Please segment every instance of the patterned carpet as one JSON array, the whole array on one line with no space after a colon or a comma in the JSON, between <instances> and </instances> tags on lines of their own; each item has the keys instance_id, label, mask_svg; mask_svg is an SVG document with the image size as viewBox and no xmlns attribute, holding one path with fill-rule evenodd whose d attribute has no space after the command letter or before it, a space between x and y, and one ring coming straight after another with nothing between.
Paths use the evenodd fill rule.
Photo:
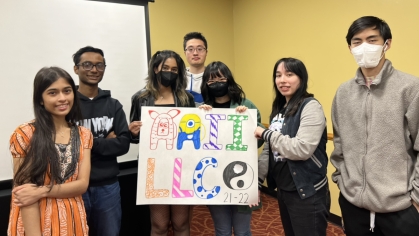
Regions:
<instances>
[{"instance_id":1,"label":"patterned carpet","mask_svg":"<svg viewBox=\"0 0 419 236\"><path fill-rule=\"evenodd\" d=\"M254 236L262 236L285 235L283 230L281 221L280 219L278 205L276 199L266 194L262 193L261 192L262 208L253 212L251 224L252 234ZM195 206L193 210L193 217L191 227L191 236L214 236L214 229L213 222L207 207L201 205L199 206ZM342 228L331 223L330 222L327 231L327 236L344 236Z\"/></svg>"}]
</instances>

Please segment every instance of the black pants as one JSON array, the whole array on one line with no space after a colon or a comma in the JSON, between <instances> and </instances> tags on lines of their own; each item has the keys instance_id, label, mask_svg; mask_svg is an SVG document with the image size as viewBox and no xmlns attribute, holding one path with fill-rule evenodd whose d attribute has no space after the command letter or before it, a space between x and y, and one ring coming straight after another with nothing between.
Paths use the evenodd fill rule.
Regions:
<instances>
[{"instance_id":1,"label":"black pants","mask_svg":"<svg viewBox=\"0 0 419 236\"><path fill-rule=\"evenodd\" d=\"M349 202L340 194L339 198L339 202L342 213L343 221L346 235L351 236L419 236L419 212L413 205L401 211L388 213L375 213L375 225L374 232L370 232L370 211L366 209L357 207Z\"/></svg>"},{"instance_id":2,"label":"black pants","mask_svg":"<svg viewBox=\"0 0 419 236\"><path fill-rule=\"evenodd\" d=\"M301 199L297 191L293 191L291 192L278 189L277 191L278 195L278 201L281 218L284 230L286 236L326 236L327 218L329 216L330 204L330 193L327 185L318 190L313 196L305 199Z\"/></svg>"}]
</instances>

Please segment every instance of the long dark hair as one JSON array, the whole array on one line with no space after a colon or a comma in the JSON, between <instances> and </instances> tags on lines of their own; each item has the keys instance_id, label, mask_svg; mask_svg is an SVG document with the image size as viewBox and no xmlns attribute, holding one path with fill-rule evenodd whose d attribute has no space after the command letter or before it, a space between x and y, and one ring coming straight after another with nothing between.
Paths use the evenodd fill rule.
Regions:
<instances>
[{"instance_id":1,"label":"long dark hair","mask_svg":"<svg viewBox=\"0 0 419 236\"><path fill-rule=\"evenodd\" d=\"M70 111L66 116L66 120L73 126L77 124L74 122L82 119L77 93L77 89L71 76L63 69L56 67L43 67L36 75L34 81L33 100L33 104L35 119L34 124L35 130L29 144L26 155L16 173L14 177L14 185L21 185L27 183L32 183L40 186L44 185L46 174L51 179L50 187L57 183L61 174L61 168L58 154L55 147L55 127L52 116L42 105L43 101L42 95L48 87L60 78L65 79L71 86L73 91L74 97L73 105Z\"/></svg>"},{"instance_id":2,"label":"long dark hair","mask_svg":"<svg viewBox=\"0 0 419 236\"><path fill-rule=\"evenodd\" d=\"M213 105L215 101L215 97L210 94L208 88L207 84L210 78L220 77L224 77L227 79L228 89L228 95L231 100L235 103L240 104L245 100L245 94L240 85L236 83L232 74L229 68L222 62L218 61L214 61L207 65L204 72L202 79L201 88L201 93L203 97L204 103L209 105Z\"/></svg>"},{"instance_id":3,"label":"long dark hair","mask_svg":"<svg viewBox=\"0 0 419 236\"><path fill-rule=\"evenodd\" d=\"M295 74L299 77L300 81L299 88L295 92L291 99L289 100L286 111L284 115L285 117L289 116L293 116L296 112L299 106L304 99L308 97L313 97L313 94L307 93L308 81L308 73L306 68L303 62L297 59L293 58L282 58L276 62L273 71L273 85L276 95L272 105L272 112L270 116L270 120L280 112L286 103L286 98L280 92L277 87L275 82L276 78L276 73L278 66L282 63L284 63L284 67L287 72L291 72Z\"/></svg>"},{"instance_id":4,"label":"long dark hair","mask_svg":"<svg viewBox=\"0 0 419 236\"><path fill-rule=\"evenodd\" d=\"M178 69L178 77L175 84L174 82L171 87L173 94L175 94L179 100L181 106L186 106L189 102L188 96L186 90L187 83L186 72L186 68L185 64L180 55L173 51L169 50L164 50L162 51L158 51L154 54L150 60L149 65L148 72L148 76L146 79L146 92L141 95L141 97L146 97L150 95L150 94L156 99L158 95L159 88L157 75L154 70L154 69L158 68L160 64L164 64L165 61L169 58L175 59Z\"/></svg>"}]
</instances>

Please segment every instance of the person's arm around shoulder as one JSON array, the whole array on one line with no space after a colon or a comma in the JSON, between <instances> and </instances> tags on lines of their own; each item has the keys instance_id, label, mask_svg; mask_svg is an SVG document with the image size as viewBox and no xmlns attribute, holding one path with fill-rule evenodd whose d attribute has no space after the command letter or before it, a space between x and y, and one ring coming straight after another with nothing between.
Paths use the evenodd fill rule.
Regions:
<instances>
[{"instance_id":1,"label":"person's arm around shoulder","mask_svg":"<svg viewBox=\"0 0 419 236\"><path fill-rule=\"evenodd\" d=\"M114 136L109 136L109 134L107 138L95 138L93 142L93 146L91 152L105 157L108 156L114 157L115 156L121 156L125 154L129 151L130 143L130 131L129 131L125 113L123 110L122 104L119 101L115 100L115 114L113 122L113 130L110 134L114 133Z\"/></svg>"},{"instance_id":2,"label":"person's arm around shoulder","mask_svg":"<svg viewBox=\"0 0 419 236\"><path fill-rule=\"evenodd\" d=\"M78 176L76 180L66 183L53 185L51 189L49 186L37 186L34 184L26 184L19 186L15 187L12 191L15 197L14 203L18 206L22 207L31 205L35 202L39 201L39 199L48 197L51 198L68 198L78 196L86 192L89 183L90 173L90 158L91 154L92 142L93 138L91 132L87 129L83 127L78 127L81 129L80 134L83 147L83 151L79 151L84 155L80 156L80 160Z\"/></svg>"},{"instance_id":3,"label":"person's arm around shoulder","mask_svg":"<svg viewBox=\"0 0 419 236\"><path fill-rule=\"evenodd\" d=\"M322 107L315 99L306 104L301 114L299 127L296 136L292 138L287 135L284 135L280 132L258 127L255 132L256 137L260 137L266 141L269 141L272 151L276 151L286 158L292 160L307 160L315 151L319 143L326 126L326 122Z\"/></svg>"}]
</instances>

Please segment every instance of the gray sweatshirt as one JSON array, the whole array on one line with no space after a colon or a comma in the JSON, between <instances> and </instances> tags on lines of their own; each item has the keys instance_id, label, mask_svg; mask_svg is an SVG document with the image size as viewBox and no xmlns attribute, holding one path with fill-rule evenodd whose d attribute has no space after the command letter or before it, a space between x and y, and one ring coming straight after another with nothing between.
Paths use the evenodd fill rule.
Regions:
<instances>
[{"instance_id":1,"label":"gray sweatshirt","mask_svg":"<svg viewBox=\"0 0 419 236\"><path fill-rule=\"evenodd\" d=\"M332 106L332 118L334 134L334 150L331 156L331 163L337 168L332 177L333 181L337 183L342 195L350 202L356 206L380 213L397 211L409 208L412 199L419 204L419 163L417 159L419 144L418 132L419 126L419 79L413 76L394 69L390 61L386 60L382 69L373 81L369 89L365 84L364 78L359 68L357 72L355 78L342 84L337 91Z\"/></svg>"}]
</instances>

